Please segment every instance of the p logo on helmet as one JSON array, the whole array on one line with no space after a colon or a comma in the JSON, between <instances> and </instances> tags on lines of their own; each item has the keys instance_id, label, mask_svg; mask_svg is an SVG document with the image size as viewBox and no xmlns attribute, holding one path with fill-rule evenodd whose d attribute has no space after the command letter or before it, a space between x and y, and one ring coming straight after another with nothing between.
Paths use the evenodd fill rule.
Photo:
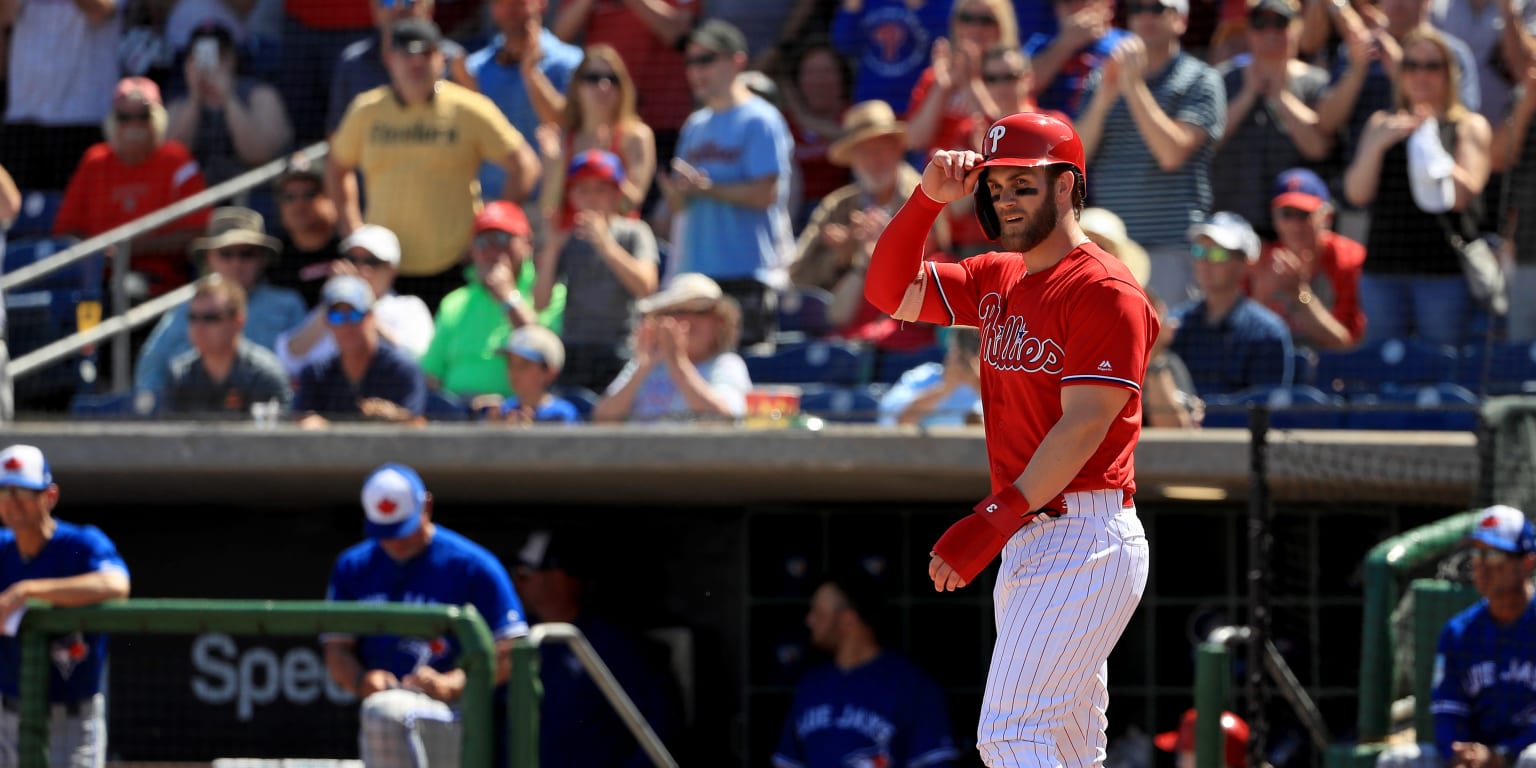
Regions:
<instances>
[{"instance_id":1,"label":"p logo on helmet","mask_svg":"<svg viewBox=\"0 0 1536 768\"><path fill-rule=\"evenodd\" d=\"M1070 164L1085 180L1085 154L1081 139L1071 125L1055 117L1043 113L1023 112L1004 117L993 124L987 132L986 157L979 167L986 169L993 166L1038 167L1060 164ZM974 194L976 215L985 235L992 240L998 240L1001 230L990 193L986 186L986 174L985 170L978 178Z\"/></svg>"}]
</instances>

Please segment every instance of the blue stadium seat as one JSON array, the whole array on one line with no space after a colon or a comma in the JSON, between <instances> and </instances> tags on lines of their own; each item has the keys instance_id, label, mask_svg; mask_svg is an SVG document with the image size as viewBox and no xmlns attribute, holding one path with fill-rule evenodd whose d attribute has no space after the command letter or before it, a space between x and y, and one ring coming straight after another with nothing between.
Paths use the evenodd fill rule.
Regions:
<instances>
[{"instance_id":1,"label":"blue stadium seat","mask_svg":"<svg viewBox=\"0 0 1536 768\"><path fill-rule=\"evenodd\" d=\"M1479 397L1465 387L1450 383L1412 387L1389 387L1379 392L1353 398L1346 422L1349 428L1383 430L1428 430L1471 431L1477 429Z\"/></svg>"},{"instance_id":2,"label":"blue stadium seat","mask_svg":"<svg viewBox=\"0 0 1536 768\"><path fill-rule=\"evenodd\" d=\"M832 331L828 313L833 297L828 291L812 287L804 287L787 290L779 297L778 316L779 328L780 333L799 333L810 339L825 336Z\"/></svg>"},{"instance_id":3,"label":"blue stadium seat","mask_svg":"<svg viewBox=\"0 0 1536 768\"><path fill-rule=\"evenodd\" d=\"M583 387L569 386L558 386L551 389L552 394L570 401L575 407L582 421L591 421L591 412L600 398L599 394Z\"/></svg>"},{"instance_id":4,"label":"blue stadium seat","mask_svg":"<svg viewBox=\"0 0 1536 768\"><path fill-rule=\"evenodd\" d=\"M890 352L882 351L878 353L873 380L880 383L895 383L906 372L920 365L937 362L942 364L946 355L946 349L941 345L934 345L923 349L906 352Z\"/></svg>"},{"instance_id":5,"label":"blue stadium seat","mask_svg":"<svg viewBox=\"0 0 1536 768\"><path fill-rule=\"evenodd\" d=\"M1206 400L1207 410L1203 425L1210 428L1227 427L1246 428L1249 422L1248 409L1251 405L1265 404L1270 408L1270 426L1277 429L1336 429L1345 427L1344 399L1307 385L1294 385L1289 387L1264 387L1251 389L1238 393L1213 397Z\"/></svg>"},{"instance_id":6,"label":"blue stadium seat","mask_svg":"<svg viewBox=\"0 0 1536 768\"><path fill-rule=\"evenodd\" d=\"M863 382L870 362L870 355L865 347L845 342L833 341L808 341L778 345L774 352L763 354L749 354L744 357L753 383L766 383L850 385Z\"/></svg>"},{"instance_id":7,"label":"blue stadium seat","mask_svg":"<svg viewBox=\"0 0 1536 768\"><path fill-rule=\"evenodd\" d=\"M54 221L62 200L63 191L49 190L32 190L22 192L22 205L17 217L6 234L11 238L47 236L52 234Z\"/></svg>"},{"instance_id":8,"label":"blue stadium seat","mask_svg":"<svg viewBox=\"0 0 1536 768\"><path fill-rule=\"evenodd\" d=\"M1318 353L1310 348L1298 347L1293 351L1293 373L1292 382L1297 385L1316 386L1316 379L1318 359Z\"/></svg>"},{"instance_id":9,"label":"blue stadium seat","mask_svg":"<svg viewBox=\"0 0 1536 768\"><path fill-rule=\"evenodd\" d=\"M800 413L817 416L827 421L854 423L875 423L878 419L879 396L870 387L815 386L803 388L800 398Z\"/></svg>"},{"instance_id":10,"label":"blue stadium seat","mask_svg":"<svg viewBox=\"0 0 1536 768\"><path fill-rule=\"evenodd\" d=\"M455 395L437 390L429 390L427 396L423 415L430 421L466 421L474 417L468 402Z\"/></svg>"},{"instance_id":11,"label":"blue stadium seat","mask_svg":"<svg viewBox=\"0 0 1536 768\"><path fill-rule=\"evenodd\" d=\"M1488 347L1481 343L1475 343L1462 348L1458 366L1456 382L1474 392L1484 392L1493 395L1536 391L1536 342L1502 342ZM1487 380L1485 389L1484 384L1485 372Z\"/></svg>"},{"instance_id":12,"label":"blue stadium seat","mask_svg":"<svg viewBox=\"0 0 1536 768\"><path fill-rule=\"evenodd\" d=\"M69 409L71 416L87 420L127 420L152 417L158 412L158 404L154 395L147 391L130 391L100 394L77 394L70 400Z\"/></svg>"},{"instance_id":13,"label":"blue stadium seat","mask_svg":"<svg viewBox=\"0 0 1536 768\"><path fill-rule=\"evenodd\" d=\"M76 332L79 327L79 315L84 302L102 302L102 258L99 254L4 294L7 317L7 345L13 359ZM95 371L93 354L70 357L16 383L17 399L29 399L55 393L73 394ZM1 271L8 273L49 257L77 242L74 238L23 238L7 245Z\"/></svg>"},{"instance_id":14,"label":"blue stadium seat","mask_svg":"<svg viewBox=\"0 0 1536 768\"><path fill-rule=\"evenodd\" d=\"M1424 344L1413 340L1389 339L1346 352L1319 353L1316 376L1317 387L1341 394L1367 394L1378 391L1389 385L1402 386L1453 382L1457 368L1457 354L1455 348Z\"/></svg>"}]
</instances>

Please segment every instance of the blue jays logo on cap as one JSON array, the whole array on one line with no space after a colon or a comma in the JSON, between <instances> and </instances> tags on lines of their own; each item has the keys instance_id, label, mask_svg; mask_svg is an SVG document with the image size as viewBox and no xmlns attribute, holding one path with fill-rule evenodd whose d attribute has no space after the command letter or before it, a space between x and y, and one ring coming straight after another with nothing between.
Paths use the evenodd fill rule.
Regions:
<instances>
[{"instance_id":1,"label":"blue jays logo on cap","mask_svg":"<svg viewBox=\"0 0 1536 768\"><path fill-rule=\"evenodd\" d=\"M11 445L0 452L0 487L18 487L38 491L46 490L53 482L50 467L42 452L33 445Z\"/></svg>"},{"instance_id":2,"label":"blue jays logo on cap","mask_svg":"<svg viewBox=\"0 0 1536 768\"><path fill-rule=\"evenodd\" d=\"M1503 551L1515 554L1528 554L1536 551L1536 529L1521 511L1505 505L1494 505L1486 509L1475 524L1469 536L1474 540Z\"/></svg>"},{"instance_id":3,"label":"blue jays logo on cap","mask_svg":"<svg viewBox=\"0 0 1536 768\"><path fill-rule=\"evenodd\" d=\"M376 540L404 538L416 532L420 527L422 515L427 499L427 492L423 482L413 469L399 464L385 464L377 469L365 482L362 492L362 502L365 514L365 533L368 538Z\"/></svg>"}]
</instances>

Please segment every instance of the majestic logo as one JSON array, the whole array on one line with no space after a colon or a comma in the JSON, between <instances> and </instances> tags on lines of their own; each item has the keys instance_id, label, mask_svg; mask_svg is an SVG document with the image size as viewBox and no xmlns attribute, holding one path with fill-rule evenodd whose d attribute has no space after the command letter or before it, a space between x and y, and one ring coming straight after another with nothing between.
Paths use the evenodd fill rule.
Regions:
<instances>
[{"instance_id":1,"label":"majestic logo","mask_svg":"<svg viewBox=\"0 0 1536 768\"><path fill-rule=\"evenodd\" d=\"M1064 352L1055 341L1030 335L1024 317L1016 315L1004 315L1003 298L997 293L990 293L982 298L979 308L982 359L996 370L1059 375L1063 370Z\"/></svg>"},{"instance_id":2,"label":"majestic logo","mask_svg":"<svg viewBox=\"0 0 1536 768\"><path fill-rule=\"evenodd\" d=\"M987 154L989 157L996 153L999 141L1003 138L1006 132L1006 128L1002 125L995 125L989 130L988 137L991 141L990 148Z\"/></svg>"},{"instance_id":3,"label":"majestic logo","mask_svg":"<svg viewBox=\"0 0 1536 768\"><path fill-rule=\"evenodd\" d=\"M1103 372L1107 372L1112 371L1112 366L1108 360L1103 360L1097 367L1099 371Z\"/></svg>"}]
</instances>

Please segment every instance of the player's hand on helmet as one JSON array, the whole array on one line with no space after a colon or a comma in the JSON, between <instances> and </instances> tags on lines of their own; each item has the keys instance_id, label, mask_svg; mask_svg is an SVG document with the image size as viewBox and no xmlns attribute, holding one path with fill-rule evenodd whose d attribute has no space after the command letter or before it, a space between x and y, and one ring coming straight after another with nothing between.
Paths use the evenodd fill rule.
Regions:
<instances>
[{"instance_id":1,"label":"player's hand on helmet","mask_svg":"<svg viewBox=\"0 0 1536 768\"><path fill-rule=\"evenodd\" d=\"M376 692L400 687L400 682L391 671L379 669L366 671L360 680L356 692L360 700Z\"/></svg>"},{"instance_id":2,"label":"player's hand on helmet","mask_svg":"<svg viewBox=\"0 0 1536 768\"><path fill-rule=\"evenodd\" d=\"M968 150L942 150L935 152L923 173L921 188L924 193L936 202L949 203L972 194L981 170L980 166L984 158L979 153Z\"/></svg>"},{"instance_id":3,"label":"player's hand on helmet","mask_svg":"<svg viewBox=\"0 0 1536 768\"><path fill-rule=\"evenodd\" d=\"M930 552L931 557L928 570L930 578L934 584L935 591L942 592L963 588L967 583L965 579L951 568L941 557L934 553Z\"/></svg>"}]
</instances>

